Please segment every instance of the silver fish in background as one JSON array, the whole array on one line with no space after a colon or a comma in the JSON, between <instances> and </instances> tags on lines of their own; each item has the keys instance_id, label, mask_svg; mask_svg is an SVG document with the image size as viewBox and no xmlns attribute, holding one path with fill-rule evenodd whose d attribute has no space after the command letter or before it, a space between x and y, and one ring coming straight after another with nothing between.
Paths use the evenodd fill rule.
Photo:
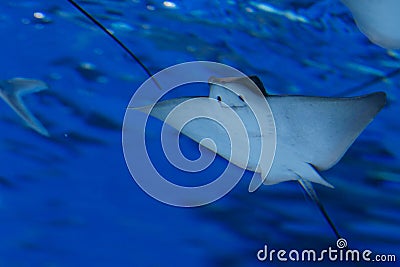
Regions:
<instances>
[{"instance_id":1,"label":"silver fish in background","mask_svg":"<svg viewBox=\"0 0 400 267\"><path fill-rule=\"evenodd\" d=\"M25 105L22 99L22 96L28 94L48 89L47 84L42 81L38 80L22 78L12 78L14 79L0 81L0 97L21 117L26 124L28 126L40 134L47 137L49 136L47 129L43 125L29 110Z\"/></svg>"}]
</instances>

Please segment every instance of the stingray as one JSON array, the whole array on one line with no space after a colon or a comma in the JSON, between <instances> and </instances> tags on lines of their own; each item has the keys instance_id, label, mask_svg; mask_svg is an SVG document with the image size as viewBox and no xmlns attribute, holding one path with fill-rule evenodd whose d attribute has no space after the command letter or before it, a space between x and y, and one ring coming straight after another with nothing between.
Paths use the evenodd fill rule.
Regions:
<instances>
[{"instance_id":1,"label":"stingray","mask_svg":"<svg viewBox=\"0 0 400 267\"><path fill-rule=\"evenodd\" d=\"M262 182L267 185L293 180L298 181L310 197L318 206L338 238L341 237L324 209L311 183L316 183L329 187L334 187L322 177L319 172L327 170L334 166L343 156L350 146L384 106L386 102L386 95L382 91L362 96L346 98L338 98L286 95L280 96L268 94L259 78L254 76L249 78L230 78L212 79L210 85L210 92L208 97L199 97L205 104L195 106L202 115L202 106L208 108L207 101L211 103L220 102L219 109L212 112L223 112L228 107L234 109L244 123L250 140L250 157L237 155L232 161L230 143L222 137L222 126L218 126L210 120L202 119L195 119L182 128L174 121L174 117L168 119L168 114L181 104L194 97L180 97L159 102L152 106L141 107L136 109L165 122L188 137L242 168L261 174ZM260 153L253 145L261 143L260 139L269 135L261 134L252 114L251 105L258 105L257 102L249 103L250 96L255 94L253 87L259 88L271 108L260 115L262 119L271 121L271 111L276 130L276 142L275 155L270 168L263 167L264 162L259 161ZM258 183L250 183L249 192L256 191ZM206 138L213 138L214 144L200 141ZM180 112L194 112L187 106L187 110L181 109ZM230 124L231 120L227 118L222 124ZM235 132L235 125L231 126Z\"/></svg>"},{"instance_id":2,"label":"stingray","mask_svg":"<svg viewBox=\"0 0 400 267\"><path fill-rule=\"evenodd\" d=\"M365 1L355 0L341 0L351 11L355 21L361 32L362 32L374 43L385 48L392 49L400 49L400 27L399 29L400 21L400 0L369 0Z\"/></svg>"},{"instance_id":3,"label":"stingray","mask_svg":"<svg viewBox=\"0 0 400 267\"><path fill-rule=\"evenodd\" d=\"M386 102L386 96L384 92L379 92L361 96L348 98L336 98L301 96L276 96L268 94L259 78L254 76L249 78L232 78L210 79L210 96L198 98L210 104L220 103L220 111L227 107L235 110L242 121L249 135L250 156L244 159L239 156L234 158L233 164L246 169L260 174L262 183L269 185L292 180L298 181L310 198L315 202L335 234L339 238L339 233L324 208L313 187L313 182L329 187L333 186L320 176L319 172L327 170L334 166L343 156L350 146L384 106ZM265 111L265 119L270 121L273 117L276 137L275 156L270 166L263 168L262 153L257 147L263 137L256 125L249 109L249 100L245 96L260 95L253 90L256 86L262 93L269 106L269 112ZM229 148L227 144L219 140L219 127L204 120L195 121L182 128L175 127L178 131L226 159L231 159L228 155ZM168 123L174 128L174 120L167 120L169 112L181 104L194 98L192 97L181 97L162 101L150 107L135 108L152 116ZM162 89L149 70L130 49L125 46L116 36L73 0L68 0L71 4L109 36L137 62L158 87ZM222 147L222 150L208 142L202 142L204 134L208 137L210 133ZM251 181L248 191L253 191L257 189L260 183ZM352 0L343 0L348 5Z\"/></svg>"},{"instance_id":4,"label":"stingray","mask_svg":"<svg viewBox=\"0 0 400 267\"><path fill-rule=\"evenodd\" d=\"M39 80L28 79L22 78L15 78L8 80L0 81L0 97L21 117L28 126L40 134L45 136L49 136L49 133L39 120L35 118L35 117L24 104L22 98L23 95L40 91L48 89L48 86L43 82Z\"/></svg>"}]
</instances>

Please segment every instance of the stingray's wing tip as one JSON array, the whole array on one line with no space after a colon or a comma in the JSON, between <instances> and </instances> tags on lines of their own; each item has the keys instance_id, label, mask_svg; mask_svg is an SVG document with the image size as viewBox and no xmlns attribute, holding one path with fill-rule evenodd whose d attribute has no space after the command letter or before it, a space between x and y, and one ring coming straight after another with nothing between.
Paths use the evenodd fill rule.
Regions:
<instances>
[{"instance_id":1,"label":"stingray's wing tip","mask_svg":"<svg viewBox=\"0 0 400 267\"><path fill-rule=\"evenodd\" d=\"M28 121L24 121L26 122L28 126L41 135L49 138L50 136L49 132L48 131L34 116L29 113L30 117L30 120Z\"/></svg>"},{"instance_id":2,"label":"stingray's wing tip","mask_svg":"<svg viewBox=\"0 0 400 267\"><path fill-rule=\"evenodd\" d=\"M387 96L385 92L379 91L381 92L377 92L376 95L381 106L382 107L386 105L387 101Z\"/></svg>"},{"instance_id":3,"label":"stingray's wing tip","mask_svg":"<svg viewBox=\"0 0 400 267\"><path fill-rule=\"evenodd\" d=\"M49 88L48 84L43 81L34 79L30 79L18 77L11 79L7 81L10 86L9 90L14 92L11 92L16 95L22 95L24 94L36 92L49 89Z\"/></svg>"},{"instance_id":4,"label":"stingray's wing tip","mask_svg":"<svg viewBox=\"0 0 400 267\"><path fill-rule=\"evenodd\" d=\"M251 193L255 192L256 191L258 187L254 187L250 185L249 184L248 192Z\"/></svg>"},{"instance_id":5,"label":"stingray's wing tip","mask_svg":"<svg viewBox=\"0 0 400 267\"><path fill-rule=\"evenodd\" d=\"M48 138L50 138L50 134L47 129L45 129L44 127L38 131L40 134Z\"/></svg>"},{"instance_id":6,"label":"stingray's wing tip","mask_svg":"<svg viewBox=\"0 0 400 267\"><path fill-rule=\"evenodd\" d=\"M250 182L249 186L248 191L251 193L255 192L262 184L265 179L263 179L260 177L253 177L251 181Z\"/></svg>"},{"instance_id":7,"label":"stingray's wing tip","mask_svg":"<svg viewBox=\"0 0 400 267\"><path fill-rule=\"evenodd\" d=\"M331 183L327 182L325 183L327 184L322 184L325 186L332 189L336 189L335 188Z\"/></svg>"}]
</instances>

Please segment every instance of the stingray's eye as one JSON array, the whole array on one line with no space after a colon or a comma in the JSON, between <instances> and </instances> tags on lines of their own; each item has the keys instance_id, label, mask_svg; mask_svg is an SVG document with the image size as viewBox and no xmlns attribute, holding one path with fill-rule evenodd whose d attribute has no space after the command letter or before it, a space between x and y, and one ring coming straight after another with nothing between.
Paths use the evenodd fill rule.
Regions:
<instances>
[{"instance_id":1,"label":"stingray's eye","mask_svg":"<svg viewBox=\"0 0 400 267\"><path fill-rule=\"evenodd\" d=\"M244 102L245 102L244 97L241 95L238 96L241 101Z\"/></svg>"},{"instance_id":2,"label":"stingray's eye","mask_svg":"<svg viewBox=\"0 0 400 267\"><path fill-rule=\"evenodd\" d=\"M217 100L219 101L223 101L222 100L221 96L217 96Z\"/></svg>"}]
</instances>

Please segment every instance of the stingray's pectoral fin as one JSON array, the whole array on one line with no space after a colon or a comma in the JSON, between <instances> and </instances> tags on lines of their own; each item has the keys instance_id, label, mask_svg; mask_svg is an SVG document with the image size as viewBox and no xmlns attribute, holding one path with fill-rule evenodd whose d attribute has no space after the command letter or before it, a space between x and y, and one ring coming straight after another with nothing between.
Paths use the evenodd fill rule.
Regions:
<instances>
[{"instance_id":1,"label":"stingray's pectoral fin","mask_svg":"<svg viewBox=\"0 0 400 267\"><path fill-rule=\"evenodd\" d=\"M254 175L250 182L248 189L249 192L251 193L256 191L263 183L266 184L272 184L268 181L266 180L270 169L267 169L267 171L260 166L259 165L256 171L255 172L260 175Z\"/></svg>"},{"instance_id":2,"label":"stingray's pectoral fin","mask_svg":"<svg viewBox=\"0 0 400 267\"><path fill-rule=\"evenodd\" d=\"M303 179L308 180L306 181L317 183L331 188L335 187L328 182L322 177L320 175L317 171L311 164L303 162L302 162L298 164L297 164L295 170L292 170L295 174Z\"/></svg>"},{"instance_id":3,"label":"stingray's pectoral fin","mask_svg":"<svg viewBox=\"0 0 400 267\"><path fill-rule=\"evenodd\" d=\"M164 122L166 118L174 108L186 101L193 98L189 97L181 97L179 98L171 99L162 101L157 103L153 105L149 105L138 107L130 106L126 109L138 111L156 118Z\"/></svg>"},{"instance_id":4,"label":"stingray's pectoral fin","mask_svg":"<svg viewBox=\"0 0 400 267\"><path fill-rule=\"evenodd\" d=\"M258 170L255 172L261 174L259 175L254 175L250 182L248 189L248 192L252 193L253 192L254 192L262 185L266 178L268 174L269 173L265 173L262 169Z\"/></svg>"},{"instance_id":5,"label":"stingray's pectoral fin","mask_svg":"<svg viewBox=\"0 0 400 267\"><path fill-rule=\"evenodd\" d=\"M30 79L20 78L15 78L3 82L0 84L1 88L0 92L2 97L17 114L24 120L27 125L39 133L45 136L50 136L47 130L38 119L35 118L33 114L29 111L22 101L21 96L26 94L41 91L49 88L43 81Z\"/></svg>"},{"instance_id":6,"label":"stingray's pectoral fin","mask_svg":"<svg viewBox=\"0 0 400 267\"><path fill-rule=\"evenodd\" d=\"M38 80L22 78L14 78L7 81L5 83L12 87L12 91L13 91L15 95L24 95L24 94L36 92L48 89L48 87L46 83L42 81Z\"/></svg>"},{"instance_id":7,"label":"stingray's pectoral fin","mask_svg":"<svg viewBox=\"0 0 400 267\"><path fill-rule=\"evenodd\" d=\"M341 237L336 227L330 218L320 200L316 192L313 187L311 182L300 177L299 177L298 181L307 194L311 199L317 206L334 233L338 240L339 239L342 238Z\"/></svg>"}]
</instances>

